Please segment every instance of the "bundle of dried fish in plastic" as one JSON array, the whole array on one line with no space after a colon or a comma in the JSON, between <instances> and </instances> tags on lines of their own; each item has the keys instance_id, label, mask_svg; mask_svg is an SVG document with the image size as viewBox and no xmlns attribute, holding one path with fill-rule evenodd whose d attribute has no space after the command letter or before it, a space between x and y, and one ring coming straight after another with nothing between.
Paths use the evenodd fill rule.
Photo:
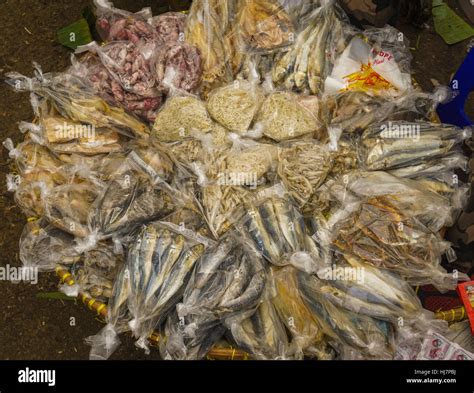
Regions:
<instances>
[{"instance_id":1,"label":"bundle of dried fish in plastic","mask_svg":"<svg viewBox=\"0 0 474 393\"><path fill-rule=\"evenodd\" d=\"M126 138L113 129L107 128L96 128L89 125L77 122L71 121L63 117L55 115L48 115L41 118L38 124L24 122L20 123L20 131L24 132L28 131L33 139L38 143L45 146L51 151L57 154L71 154L75 153L83 155L88 155L105 154L123 151Z\"/></svg>"},{"instance_id":2,"label":"bundle of dried fish in plastic","mask_svg":"<svg viewBox=\"0 0 474 393\"><path fill-rule=\"evenodd\" d=\"M344 133L349 133L362 132L371 124L379 120L383 120L389 111L390 108L393 104L380 97L375 97L365 92L357 91L348 91L334 95L326 96L322 108L321 117L326 125L339 130Z\"/></svg>"},{"instance_id":3,"label":"bundle of dried fish in plastic","mask_svg":"<svg viewBox=\"0 0 474 393\"><path fill-rule=\"evenodd\" d=\"M387 270L372 266L362 259L348 253L336 253L331 265L321 265L321 269L317 273L318 280L314 277L312 286L326 299L330 301L335 305L356 313L396 323L401 316L407 320L415 320L422 317L425 311L411 286L398 275Z\"/></svg>"},{"instance_id":4,"label":"bundle of dried fish in plastic","mask_svg":"<svg viewBox=\"0 0 474 393\"><path fill-rule=\"evenodd\" d=\"M162 142L172 142L179 141L187 137L196 135L202 135L213 131L213 124L212 120L207 112L205 104L197 97L190 95L177 95L170 97L158 113L153 127L152 138Z\"/></svg>"},{"instance_id":5,"label":"bundle of dried fish in plastic","mask_svg":"<svg viewBox=\"0 0 474 393\"><path fill-rule=\"evenodd\" d=\"M316 141L310 140L306 141L297 141L281 146L279 150L278 167L278 174L289 193L303 211L312 209L311 199L319 187L325 180L333 165L333 158L327 148Z\"/></svg>"},{"instance_id":6,"label":"bundle of dried fish in plastic","mask_svg":"<svg viewBox=\"0 0 474 393\"><path fill-rule=\"evenodd\" d=\"M275 308L278 316L285 326L290 336L289 345L286 356L298 359L302 359L304 356L311 357L316 357L322 360L329 360L335 358L335 353L327 344L322 327L311 311L306 305L298 286L297 270L290 266L287 266L282 268L272 267L272 274L274 278L275 296L271 298L271 303Z\"/></svg>"},{"instance_id":7,"label":"bundle of dried fish in plastic","mask_svg":"<svg viewBox=\"0 0 474 393\"><path fill-rule=\"evenodd\" d=\"M244 52L255 53L266 53L286 47L293 43L295 31L292 20L283 7L277 2L266 0L238 0L236 15L236 26L240 50Z\"/></svg>"},{"instance_id":8,"label":"bundle of dried fish in plastic","mask_svg":"<svg viewBox=\"0 0 474 393\"><path fill-rule=\"evenodd\" d=\"M129 330L128 322L131 318L127 305L127 301L130 295L131 289L130 285L131 281L129 268L125 264L116 276L113 287L111 296L107 305L107 313L106 320L107 324L97 335L89 337L85 341L91 345L90 360L104 360L108 359L120 344L118 334Z\"/></svg>"},{"instance_id":9,"label":"bundle of dried fish in plastic","mask_svg":"<svg viewBox=\"0 0 474 393\"><path fill-rule=\"evenodd\" d=\"M373 172L372 174L354 173L349 175L336 186L329 187L326 191L339 201L329 214L328 227L331 232L333 245L344 254L356 256L369 264L396 272L415 285L434 284L440 291L454 288L461 275L448 274L440 265L442 255L446 253L451 259L452 251L448 242L444 241L437 232L451 220L452 206L449 205L449 201L414 181L399 179L383 172Z\"/></svg>"},{"instance_id":10,"label":"bundle of dried fish in plastic","mask_svg":"<svg viewBox=\"0 0 474 393\"><path fill-rule=\"evenodd\" d=\"M274 145L260 143L240 138L236 135L232 135L233 144L231 148L223 151L218 158L213 161L205 163L204 170L205 183L202 184L201 197L208 224L213 234L217 237L228 229L231 224L232 213L260 187L270 183L273 177L274 165L277 159L277 149Z\"/></svg>"},{"instance_id":11,"label":"bundle of dried fish in plastic","mask_svg":"<svg viewBox=\"0 0 474 393\"><path fill-rule=\"evenodd\" d=\"M427 170L426 163L433 159L437 159L447 156L465 140L471 138L471 131L467 129L462 130L454 126L423 122L390 121L370 126L364 131L361 138L361 155L362 163L368 170L396 170L402 168L408 171L407 167L411 167L412 176Z\"/></svg>"},{"instance_id":12,"label":"bundle of dried fish in plastic","mask_svg":"<svg viewBox=\"0 0 474 393\"><path fill-rule=\"evenodd\" d=\"M359 152L362 166L370 170L386 170L391 174L398 177L414 179L427 188L449 199L452 206L460 208L463 204L468 192L468 186L462 184L458 177L457 170L467 171L467 160L461 148L464 141L470 139L472 132L468 129L461 129L453 126L424 122L390 121L370 126L362 135Z\"/></svg>"},{"instance_id":13,"label":"bundle of dried fish in plastic","mask_svg":"<svg viewBox=\"0 0 474 393\"><path fill-rule=\"evenodd\" d=\"M244 135L249 129L264 97L262 90L256 83L249 82L241 80L235 80L232 84L213 90L209 95L207 102L207 108L211 117L220 124L230 130Z\"/></svg>"},{"instance_id":14,"label":"bundle of dried fish in plastic","mask_svg":"<svg viewBox=\"0 0 474 393\"><path fill-rule=\"evenodd\" d=\"M278 315L275 307L269 298L262 300L254 314L244 320L240 323L233 326L231 333L231 339L237 346L251 355L253 359L274 360L278 360L289 359L289 340L286 333L285 326ZM265 296L274 296L268 289Z\"/></svg>"},{"instance_id":15,"label":"bundle of dried fish in plastic","mask_svg":"<svg viewBox=\"0 0 474 393\"><path fill-rule=\"evenodd\" d=\"M320 94L324 86L324 80L331 70L332 64L345 47L345 36L341 11L330 2L311 12L303 21L304 28L294 39L295 43L288 51L279 55L274 64L272 71L272 78L275 85L282 86L290 90L294 89L315 94Z\"/></svg>"},{"instance_id":16,"label":"bundle of dried fish in plastic","mask_svg":"<svg viewBox=\"0 0 474 393\"><path fill-rule=\"evenodd\" d=\"M310 13L316 8L320 6L323 1L321 0L279 0L279 2L284 8L290 16L292 16L294 21L299 21Z\"/></svg>"},{"instance_id":17,"label":"bundle of dried fish in plastic","mask_svg":"<svg viewBox=\"0 0 474 393\"><path fill-rule=\"evenodd\" d=\"M256 128L261 129L264 135L274 140L279 141L297 138L304 135L313 133L316 139L321 139L322 125L319 119L319 102L317 97L306 96L300 96L294 93L277 91L267 96L263 102L256 118Z\"/></svg>"},{"instance_id":18,"label":"bundle of dried fish in plastic","mask_svg":"<svg viewBox=\"0 0 474 393\"><path fill-rule=\"evenodd\" d=\"M88 224L89 215L92 210L93 204L100 192L100 188L92 183L88 182L74 184L64 184L56 187L49 192L46 197L45 212L45 216L51 224L64 231L73 235L78 238L87 238L91 233Z\"/></svg>"},{"instance_id":19,"label":"bundle of dried fish in plastic","mask_svg":"<svg viewBox=\"0 0 474 393\"><path fill-rule=\"evenodd\" d=\"M134 334L138 339L137 345L147 349L147 338L158 325L165 320L168 313L181 298L194 266L209 244L209 240L202 237L186 229L182 230L172 224L166 223L153 223L141 228L129 250L127 258L127 264L130 277L130 294L128 298L128 307L133 318L129 324Z\"/></svg>"},{"instance_id":20,"label":"bundle of dried fish in plastic","mask_svg":"<svg viewBox=\"0 0 474 393\"><path fill-rule=\"evenodd\" d=\"M44 213L46 196L56 186L67 183L70 178L59 158L45 147L33 142L32 140L27 140L19 144L15 147L12 140L8 138L2 143L9 151L9 156L15 160L15 165L17 173L11 173L6 176L8 191L14 192L15 201L25 214L29 217L41 217Z\"/></svg>"},{"instance_id":21,"label":"bundle of dried fish in plastic","mask_svg":"<svg viewBox=\"0 0 474 393\"><path fill-rule=\"evenodd\" d=\"M67 233L50 224L44 219L40 219L27 223L23 229L20 240L19 257L24 267L29 268L36 268L39 272L48 271L53 271L58 264L67 265L71 265L80 261L81 257L79 253L75 250L74 236Z\"/></svg>"},{"instance_id":22,"label":"bundle of dried fish in plastic","mask_svg":"<svg viewBox=\"0 0 474 393\"><path fill-rule=\"evenodd\" d=\"M109 271L109 272L89 266L82 266L76 265L71 270L73 278L74 277L76 285L78 285L80 292L96 299L105 303L112 295L113 285L116 275L116 271Z\"/></svg>"},{"instance_id":23,"label":"bundle of dried fish in plastic","mask_svg":"<svg viewBox=\"0 0 474 393\"><path fill-rule=\"evenodd\" d=\"M316 241L308 235L303 217L296 207L290 196L286 193L281 185L278 185L261 190L250 201L246 201L242 209L233 215L238 219L236 227L240 233L253 244L266 260L277 266L283 266L291 264L304 271L314 272L318 263L324 258L323 252Z\"/></svg>"},{"instance_id":24,"label":"bundle of dried fish in plastic","mask_svg":"<svg viewBox=\"0 0 474 393\"><path fill-rule=\"evenodd\" d=\"M7 83L13 87L16 91L30 91L42 98L48 99L61 116L77 122L89 124L97 128L112 128L130 137L147 137L150 131L146 125L134 117L126 113L123 109L109 105L102 99L95 94L82 80L72 75L64 73L51 73L43 74L39 66L35 64L35 75L32 79L17 73L11 73L7 74Z\"/></svg>"},{"instance_id":25,"label":"bundle of dried fish in plastic","mask_svg":"<svg viewBox=\"0 0 474 393\"><path fill-rule=\"evenodd\" d=\"M185 290L182 303L177 305L177 314L169 318L164 331L166 338L159 347L164 358L181 359L200 359L204 357L212 346L222 337L227 327L232 331L243 319L254 313L259 303L265 287L265 265L259 259L257 254L246 246L237 241L233 235L229 235L218 244L206 252L199 261Z\"/></svg>"},{"instance_id":26,"label":"bundle of dried fish in plastic","mask_svg":"<svg viewBox=\"0 0 474 393\"><path fill-rule=\"evenodd\" d=\"M232 81L232 71L229 63L231 56L231 49L228 42L225 38L225 30L230 18L227 1L221 0L208 1L204 0L193 1L187 20L185 34L185 41L199 49L202 61L202 93L206 95L215 87Z\"/></svg>"},{"instance_id":27,"label":"bundle of dried fish in plastic","mask_svg":"<svg viewBox=\"0 0 474 393\"><path fill-rule=\"evenodd\" d=\"M305 303L321 326L323 331L331 345L343 359L359 358L368 359L391 359L394 355L394 340L392 324L386 321L376 319L361 312L354 307L350 310L349 302L350 296L359 294L359 298L366 299L371 293L368 288L358 289L351 287L349 292L340 304L329 301L326 297L333 289L336 294L337 289L325 284L315 276L311 276L301 272L297 272L298 284ZM339 284L346 282L341 280L335 280ZM382 297L377 300L384 300Z\"/></svg>"},{"instance_id":28,"label":"bundle of dried fish in plastic","mask_svg":"<svg viewBox=\"0 0 474 393\"><path fill-rule=\"evenodd\" d=\"M175 207L176 200L171 187L166 182L170 180L173 168L173 164L165 153L156 150L142 148L133 150L122 164L110 178L97 197L89 213L89 224L92 236L110 236L114 234L130 232L133 228L142 223L163 218L172 212Z\"/></svg>"}]
</instances>

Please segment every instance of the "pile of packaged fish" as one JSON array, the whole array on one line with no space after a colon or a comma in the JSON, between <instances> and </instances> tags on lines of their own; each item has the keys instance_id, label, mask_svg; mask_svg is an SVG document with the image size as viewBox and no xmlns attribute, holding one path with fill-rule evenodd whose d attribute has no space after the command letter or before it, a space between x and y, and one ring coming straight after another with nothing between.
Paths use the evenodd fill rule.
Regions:
<instances>
[{"instance_id":1,"label":"pile of packaged fish","mask_svg":"<svg viewBox=\"0 0 474 393\"><path fill-rule=\"evenodd\" d=\"M437 123L433 115L441 93L423 93L411 82L409 50L403 34L389 26L382 29L356 30L335 1L233 0L194 0L188 13L170 13L153 17L147 8L135 14L116 9L106 0L96 0L97 28L104 42L79 47L67 71L44 73L36 64L33 78L10 72L7 81L16 91L29 91L35 119L18 125L25 138L16 147L10 139L4 142L14 165L6 183L28 219L20 241L20 258L25 267L51 272L59 265L72 273L75 284L60 287L69 295L86 294L107 304L106 327L87 341L92 345L91 358L108 358L119 344L119 334L133 334L137 345L149 351L149 335L159 334L159 350L164 359L202 359L215 345L237 347L256 359L419 359L429 337L446 337L449 327L421 306L414 287L431 283L441 291L452 290L465 275L443 269L441 259L455 260L455 253L439 232L452 223L467 197L468 187L459 180L454 171L467 169L462 147L471 131Z\"/></svg>"}]
</instances>

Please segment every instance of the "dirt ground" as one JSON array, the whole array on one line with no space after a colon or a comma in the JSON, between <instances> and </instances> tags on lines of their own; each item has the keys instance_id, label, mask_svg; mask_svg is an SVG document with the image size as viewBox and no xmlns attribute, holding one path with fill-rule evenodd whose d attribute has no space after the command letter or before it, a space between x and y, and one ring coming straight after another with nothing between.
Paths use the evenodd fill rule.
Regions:
<instances>
[{"instance_id":1,"label":"dirt ground","mask_svg":"<svg viewBox=\"0 0 474 393\"><path fill-rule=\"evenodd\" d=\"M90 347L85 344L84 338L97 333L103 325L83 305L68 301L38 298L37 293L56 291L58 282L55 273L41 275L37 286L26 283L15 284L0 280L0 297L2 304L0 308L0 359L87 359ZM85 0L1 0L0 25L0 75L13 70L31 76L33 60L39 62L44 72L63 70L68 66L70 51L56 42L56 31L80 18L82 9L90 2ZM435 32L430 21L428 28L419 29L409 25L398 26L409 38L413 56L414 77L424 89L429 91L433 89L432 79L446 85L464 57L468 42L447 46ZM2 215L0 222L0 265L18 265L18 243L22 229L26 221L20 210L15 204L12 196L6 189L4 179L9 170L8 152L1 147L0 154L0 208ZM18 94L11 91L5 83L0 83L0 140L10 137L17 143L21 138L17 125L19 121L33 119L28 94ZM148 356L134 346L130 338L124 337L122 345L111 358L116 359L158 359L157 350ZM160 8L160 1L130 0L115 0L114 4L120 8L136 11L145 6L151 6L156 13ZM70 317L76 318L75 326L70 325ZM463 11L453 6L460 15Z\"/></svg>"}]
</instances>

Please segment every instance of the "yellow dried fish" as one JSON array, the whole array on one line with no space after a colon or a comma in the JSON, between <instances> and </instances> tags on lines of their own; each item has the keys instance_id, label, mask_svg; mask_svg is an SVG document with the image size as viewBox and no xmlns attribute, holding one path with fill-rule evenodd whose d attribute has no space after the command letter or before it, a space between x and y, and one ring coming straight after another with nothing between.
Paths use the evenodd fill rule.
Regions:
<instances>
[{"instance_id":1,"label":"yellow dried fish","mask_svg":"<svg viewBox=\"0 0 474 393\"><path fill-rule=\"evenodd\" d=\"M296 270L291 266L280 268L271 267L274 278L276 293L275 297L271 300L276 309L278 314L285 325L292 335L291 348L296 353L306 352L308 348L323 340L324 335L321 327L305 304L298 288L298 281L296 277Z\"/></svg>"},{"instance_id":2,"label":"yellow dried fish","mask_svg":"<svg viewBox=\"0 0 474 393\"><path fill-rule=\"evenodd\" d=\"M255 52L266 52L287 46L293 43L294 37L294 26L289 16L281 5L274 1L264 0L239 0L236 22L239 36L244 51Z\"/></svg>"},{"instance_id":3,"label":"yellow dried fish","mask_svg":"<svg viewBox=\"0 0 474 393\"><path fill-rule=\"evenodd\" d=\"M185 40L190 44L198 48L201 54L203 70L203 85L204 95L212 88L231 81L232 76L228 61L231 58L228 43L224 38L225 29L228 27L229 13L225 1L217 0L210 2L206 0L196 0L192 4L187 20L185 35Z\"/></svg>"}]
</instances>

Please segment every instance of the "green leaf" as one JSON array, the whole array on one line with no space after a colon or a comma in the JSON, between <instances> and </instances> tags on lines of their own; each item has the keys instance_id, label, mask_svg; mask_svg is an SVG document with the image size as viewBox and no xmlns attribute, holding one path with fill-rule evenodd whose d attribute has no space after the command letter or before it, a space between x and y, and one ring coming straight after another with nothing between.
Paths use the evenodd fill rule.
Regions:
<instances>
[{"instance_id":1,"label":"green leaf","mask_svg":"<svg viewBox=\"0 0 474 393\"><path fill-rule=\"evenodd\" d=\"M93 40L92 37L87 20L85 18L81 18L81 19L68 26L65 27L59 30L57 34L58 40L61 44L72 49L76 49L78 46L87 44Z\"/></svg>"},{"instance_id":2,"label":"green leaf","mask_svg":"<svg viewBox=\"0 0 474 393\"><path fill-rule=\"evenodd\" d=\"M433 0L433 7L432 11L434 22L435 30L443 39L448 44L454 44L464 40L474 35L474 29L452 10L447 4L440 0Z\"/></svg>"}]
</instances>

